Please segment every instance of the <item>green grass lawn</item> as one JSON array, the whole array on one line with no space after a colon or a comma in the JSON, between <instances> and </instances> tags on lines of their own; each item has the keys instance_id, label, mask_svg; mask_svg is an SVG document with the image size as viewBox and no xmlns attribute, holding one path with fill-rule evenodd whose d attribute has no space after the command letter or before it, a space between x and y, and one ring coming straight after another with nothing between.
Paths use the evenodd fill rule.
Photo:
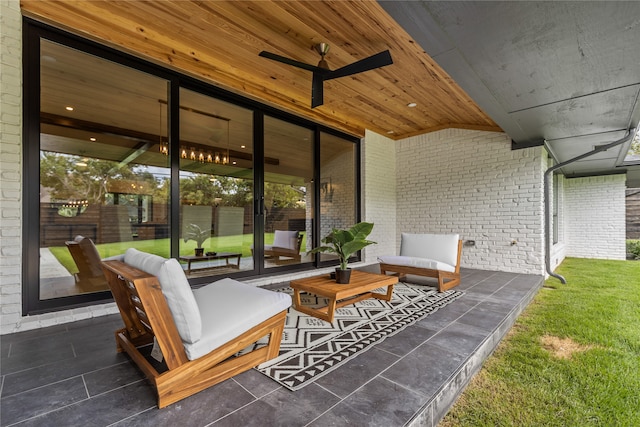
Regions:
<instances>
[{"instance_id":1,"label":"green grass lawn","mask_svg":"<svg viewBox=\"0 0 640 427\"><path fill-rule=\"evenodd\" d=\"M156 254L165 258L169 257L170 248L169 238L164 239L148 240L136 240L132 241L101 244L96 245L101 257L104 258L124 253L128 248L132 247L145 252ZM238 235L234 236L212 237L206 240L203 245L205 251L226 252L241 252L243 257L251 257L251 246L253 242L251 235ZM71 273L77 272L78 270L66 246L61 246L57 247L49 247L50 251L67 270ZM197 244L192 240L185 243L181 240L180 255L192 255ZM273 244L274 233L265 233L265 244ZM303 232L304 238L301 247L305 247L306 234Z\"/></svg>"},{"instance_id":2,"label":"green grass lawn","mask_svg":"<svg viewBox=\"0 0 640 427\"><path fill-rule=\"evenodd\" d=\"M513 329L486 363L439 426L640 426L640 261L613 261L570 258L564 261L557 271L568 280L564 286L556 279L550 278L531 304L517 321Z\"/></svg>"}]
</instances>

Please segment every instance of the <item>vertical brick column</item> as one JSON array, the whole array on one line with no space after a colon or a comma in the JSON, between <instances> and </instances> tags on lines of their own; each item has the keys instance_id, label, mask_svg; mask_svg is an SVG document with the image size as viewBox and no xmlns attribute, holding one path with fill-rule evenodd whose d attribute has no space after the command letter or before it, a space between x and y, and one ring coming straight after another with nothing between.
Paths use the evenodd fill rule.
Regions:
<instances>
[{"instance_id":1,"label":"vertical brick column","mask_svg":"<svg viewBox=\"0 0 640 427\"><path fill-rule=\"evenodd\" d=\"M20 5L18 1L2 0L0 4L0 38L1 42L0 59L0 288L2 333L9 332L15 329L21 318L21 257L22 247L21 243L22 181L22 153L21 149L22 131L22 45Z\"/></svg>"},{"instance_id":2,"label":"vertical brick column","mask_svg":"<svg viewBox=\"0 0 640 427\"><path fill-rule=\"evenodd\" d=\"M362 146L362 217L364 221L375 223L372 233L369 238L378 244L365 247L363 261L368 262L377 262L377 257L381 255L397 254L399 249L396 243L396 203L398 190L396 184L397 167L396 156L396 142L388 138L367 130Z\"/></svg>"}]
</instances>

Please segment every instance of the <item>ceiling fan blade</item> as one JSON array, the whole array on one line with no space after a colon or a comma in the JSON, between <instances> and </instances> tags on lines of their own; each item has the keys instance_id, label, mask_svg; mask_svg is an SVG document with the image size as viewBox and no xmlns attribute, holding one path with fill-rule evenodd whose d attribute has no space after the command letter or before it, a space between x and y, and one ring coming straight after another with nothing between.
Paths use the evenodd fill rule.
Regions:
<instances>
[{"instance_id":1,"label":"ceiling fan blade","mask_svg":"<svg viewBox=\"0 0 640 427\"><path fill-rule=\"evenodd\" d=\"M387 50L342 67L329 73L323 80L328 80L351 75L374 69L389 65L393 63L389 50Z\"/></svg>"},{"instance_id":2,"label":"ceiling fan blade","mask_svg":"<svg viewBox=\"0 0 640 427\"><path fill-rule=\"evenodd\" d=\"M311 108L314 108L323 104L323 83L324 79L323 74L317 73L313 73L312 85Z\"/></svg>"},{"instance_id":3,"label":"ceiling fan blade","mask_svg":"<svg viewBox=\"0 0 640 427\"><path fill-rule=\"evenodd\" d=\"M314 72L319 72L324 70L319 67L301 62L285 57L265 51L259 52L259 56L297 67L303 69Z\"/></svg>"}]
</instances>

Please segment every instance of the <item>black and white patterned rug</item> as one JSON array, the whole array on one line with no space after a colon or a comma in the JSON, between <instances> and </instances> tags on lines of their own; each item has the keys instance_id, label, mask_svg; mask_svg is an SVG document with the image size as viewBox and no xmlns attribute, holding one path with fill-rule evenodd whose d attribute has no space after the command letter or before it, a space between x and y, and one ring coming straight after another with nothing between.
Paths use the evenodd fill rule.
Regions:
<instances>
[{"instance_id":1,"label":"black and white patterned rug","mask_svg":"<svg viewBox=\"0 0 640 427\"><path fill-rule=\"evenodd\" d=\"M387 302L375 299L368 299L337 309L332 323L309 316L290 308L287 315L279 356L258 366L256 369L291 390L297 390L340 366L350 359L365 351L375 344L396 333L460 297L463 293L454 289L440 294L434 288L407 284L401 282L394 286L393 299ZM302 304L321 306L326 305L326 300L309 294L301 294ZM278 291L293 293L290 288L283 288ZM375 291L381 293L386 293L386 288Z\"/></svg>"}]
</instances>

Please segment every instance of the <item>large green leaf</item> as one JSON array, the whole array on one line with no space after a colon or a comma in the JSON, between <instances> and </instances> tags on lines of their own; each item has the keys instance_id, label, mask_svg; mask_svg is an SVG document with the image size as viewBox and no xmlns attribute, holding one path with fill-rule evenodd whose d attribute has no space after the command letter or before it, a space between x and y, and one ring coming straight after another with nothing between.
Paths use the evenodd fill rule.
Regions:
<instances>
[{"instance_id":1,"label":"large green leaf","mask_svg":"<svg viewBox=\"0 0 640 427\"><path fill-rule=\"evenodd\" d=\"M345 258L349 258L353 254L358 251L371 244L377 243L372 241L366 240L355 240L345 243L342 247L342 251L345 257Z\"/></svg>"},{"instance_id":2,"label":"large green leaf","mask_svg":"<svg viewBox=\"0 0 640 427\"><path fill-rule=\"evenodd\" d=\"M362 240L366 238L372 231L374 224L366 222L361 222L355 225L348 231L354 236L354 240Z\"/></svg>"}]
</instances>

